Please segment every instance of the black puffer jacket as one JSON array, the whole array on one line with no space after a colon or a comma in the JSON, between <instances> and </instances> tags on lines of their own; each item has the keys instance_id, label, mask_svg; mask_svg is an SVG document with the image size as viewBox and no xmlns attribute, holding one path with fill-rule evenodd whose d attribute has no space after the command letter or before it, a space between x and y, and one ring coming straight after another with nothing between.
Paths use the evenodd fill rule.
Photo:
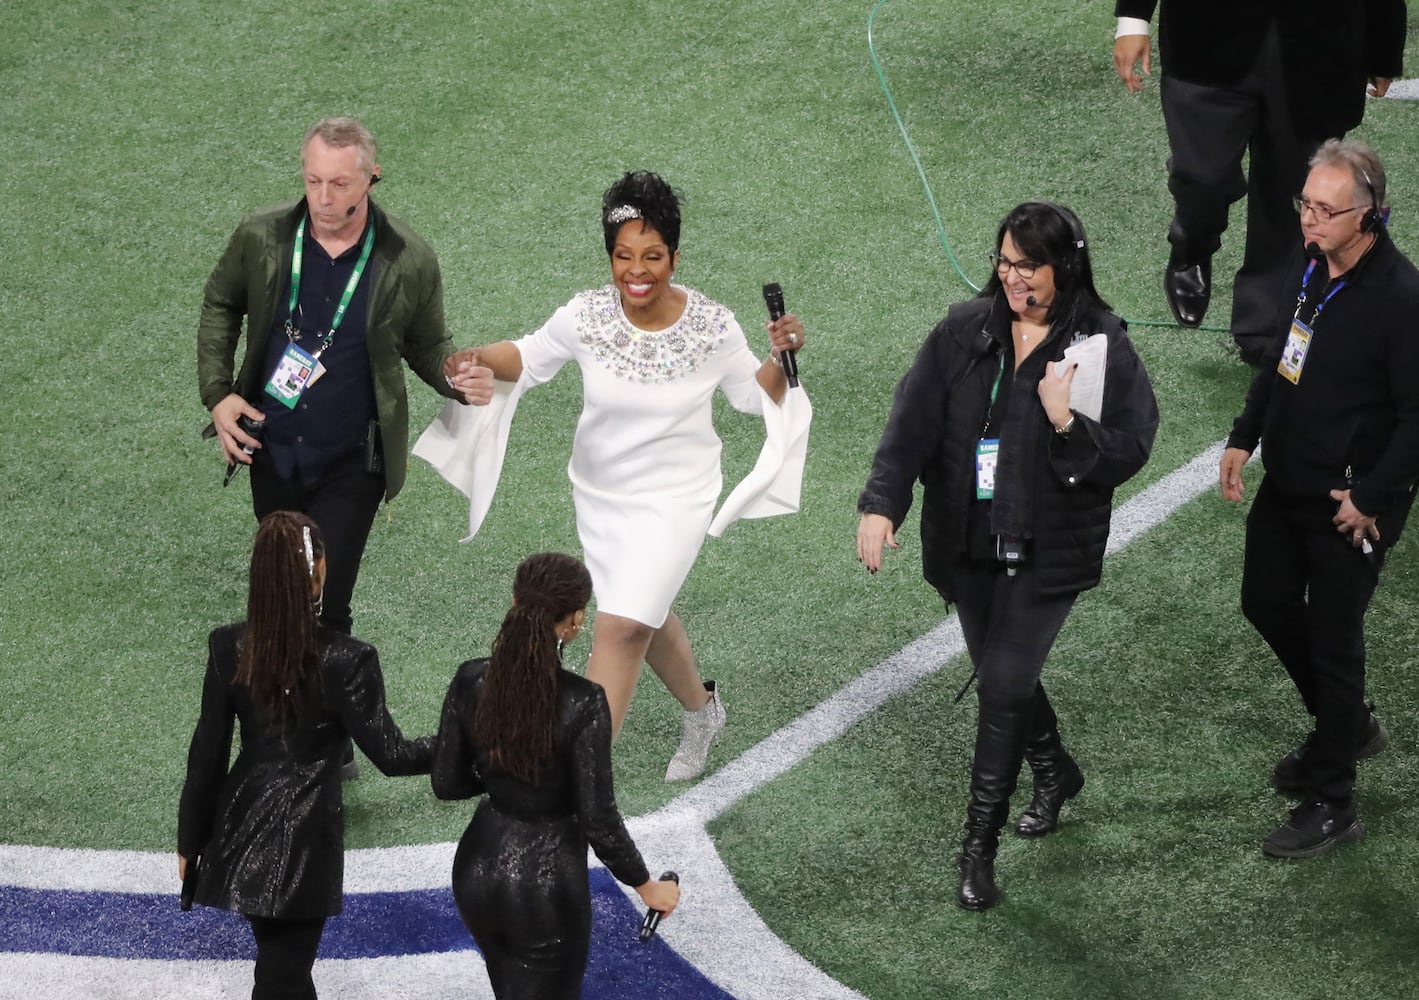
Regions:
<instances>
[{"instance_id":1,"label":"black puffer jacket","mask_svg":"<svg viewBox=\"0 0 1419 1000\"><path fill-rule=\"evenodd\" d=\"M1001 437L997 482L1016 476L1030 494L1012 502L1024 520L1019 533L1028 540L1028 553L1041 595L1073 594L1098 584L1109 530L1113 490L1145 466L1159 421L1150 381L1119 317L1100 308L1084 311L1068 331L1058 324L1015 373ZM968 515L974 499L975 454L1001 360L1013 364L1009 311L998 298L978 298L954 305L930 334L896 391L894 403L858 506L860 511L884 515L899 527L911 507L914 481L923 483L921 538L924 576L948 600L952 599L952 569L966 557ZM1050 360L1060 360L1068 344L1099 332L1109 338L1101 420L1079 415L1068 439L1053 433L1035 389ZM1013 501L997 492L992 516L998 525L1001 505Z\"/></svg>"}]
</instances>

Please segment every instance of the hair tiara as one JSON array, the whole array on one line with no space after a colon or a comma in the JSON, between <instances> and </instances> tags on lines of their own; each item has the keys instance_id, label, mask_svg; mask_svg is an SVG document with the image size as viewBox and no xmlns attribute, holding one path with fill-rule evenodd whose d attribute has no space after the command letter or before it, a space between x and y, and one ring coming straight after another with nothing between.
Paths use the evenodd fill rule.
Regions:
<instances>
[{"instance_id":1,"label":"hair tiara","mask_svg":"<svg viewBox=\"0 0 1419 1000\"><path fill-rule=\"evenodd\" d=\"M613 208L606 214L606 221L611 224L619 224L630 220L643 218L641 211L633 205L624 204Z\"/></svg>"}]
</instances>

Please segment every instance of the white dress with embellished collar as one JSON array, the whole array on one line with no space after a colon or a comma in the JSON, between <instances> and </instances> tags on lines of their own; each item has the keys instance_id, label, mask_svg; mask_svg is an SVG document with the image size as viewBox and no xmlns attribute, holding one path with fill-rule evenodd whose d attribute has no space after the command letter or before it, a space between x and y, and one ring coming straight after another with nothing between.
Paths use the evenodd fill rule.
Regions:
<instances>
[{"instance_id":1,"label":"white dress with embellished collar","mask_svg":"<svg viewBox=\"0 0 1419 1000\"><path fill-rule=\"evenodd\" d=\"M719 534L735 519L797 511L811 408L802 389L789 390L778 405L757 384L758 362L730 310L690 288L682 317L665 331L643 331L629 323L614 284L576 295L536 331L516 341L524 369L517 384L498 383L494 402L485 408L449 403L413 449L470 498L470 539L491 504L517 399L528 389L549 380L570 360L582 370L584 400L568 467L578 527L599 610L659 627L693 566L706 533ZM722 487L721 443L712 424L712 395L718 388L738 411L764 415L769 437L754 470L727 500L717 519L713 511Z\"/></svg>"}]
</instances>

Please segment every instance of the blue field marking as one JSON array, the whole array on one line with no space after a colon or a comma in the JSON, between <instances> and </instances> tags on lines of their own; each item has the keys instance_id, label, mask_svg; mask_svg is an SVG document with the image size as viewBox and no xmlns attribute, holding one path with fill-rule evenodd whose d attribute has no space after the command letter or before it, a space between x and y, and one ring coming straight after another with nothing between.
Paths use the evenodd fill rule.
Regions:
<instances>
[{"instance_id":1,"label":"blue field marking","mask_svg":"<svg viewBox=\"0 0 1419 1000\"><path fill-rule=\"evenodd\" d=\"M0 886L0 951L168 961L253 961L255 954L250 932L239 914L197 906L187 914L179 910L175 894L132 893L38 889ZM644 990L646 995L683 997L687 1000L722 1000L729 997L658 937L644 945L637 938L642 917L604 868L589 872L594 926L583 997L609 999ZM347 894L343 913L329 920L318 952L321 959L358 959L477 950L457 913L450 889Z\"/></svg>"}]
</instances>

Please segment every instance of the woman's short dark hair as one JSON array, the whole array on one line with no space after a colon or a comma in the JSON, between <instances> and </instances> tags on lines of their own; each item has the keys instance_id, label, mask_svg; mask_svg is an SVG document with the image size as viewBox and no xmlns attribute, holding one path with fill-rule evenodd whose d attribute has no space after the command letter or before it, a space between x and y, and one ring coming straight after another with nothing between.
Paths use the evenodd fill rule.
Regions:
<instances>
[{"instance_id":1,"label":"woman's short dark hair","mask_svg":"<svg viewBox=\"0 0 1419 1000\"><path fill-rule=\"evenodd\" d=\"M1002 220L994 244L996 252L1000 251L1006 233L1010 235L1019 252L1025 259L1054 267L1055 296L1047 315L1052 324L1064 320L1069 323L1082 305L1089 304L1106 310L1110 308L1095 289L1089 252L1082 223L1071 209L1051 202L1033 201L1019 204ZM1002 292L1003 284L997 269L992 274L979 296L992 297Z\"/></svg>"},{"instance_id":2,"label":"woman's short dark hair","mask_svg":"<svg viewBox=\"0 0 1419 1000\"><path fill-rule=\"evenodd\" d=\"M632 220L640 220L642 225L658 232L672 252L678 250L680 230L680 210L678 198L672 187L656 174L646 171L635 171L626 173L604 193L601 213L606 249L609 256L614 250L616 238L622 226Z\"/></svg>"}]
</instances>

